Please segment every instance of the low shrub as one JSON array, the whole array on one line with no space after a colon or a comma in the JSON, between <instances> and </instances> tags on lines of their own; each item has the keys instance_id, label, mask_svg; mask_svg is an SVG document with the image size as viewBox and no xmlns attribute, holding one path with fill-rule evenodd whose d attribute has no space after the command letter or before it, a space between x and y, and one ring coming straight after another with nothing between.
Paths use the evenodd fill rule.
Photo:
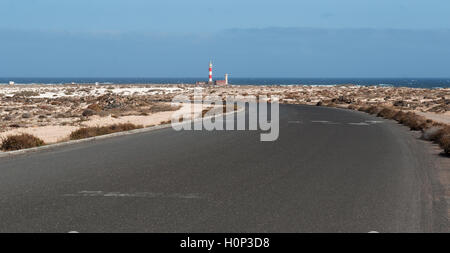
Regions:
<instances>
[{"instance_id":1,"label":"low shrub","mask_svg":"<svg viewBox=\"0 0 450 253\"><path fill-rule=\"evenodd\" d=\"M74 140L86 138L103 135L109 134L117 132L133 130L134 129L143 128L143 126L141 125L136 125L129 123L125 123L123 124L115 124L107 126L99 127L87 127L81 128L72 132L69 137L72 140Z\"/></svg>"},{"instance_id":2,"label":"low shrub","mask_svg":"<svg viewBox=\"0 0 450 253\"><path fill-rule=\"evenodd\" d=\"M402 111L398 111L393 117L394 120L399 121L400 121L401 118L403 118L405 113Z\"/></svg>"},{"instance_id":3,"label":"low shrub","mask_svg":"<svg viewBox=\"0 0 450 253\"><path fill-rule=\"evenodd\" d=\"M443 149L446 154L450 154L450 133L447 133L440 137L439 142L440 147Z\"/></svg>"},{"instance_id":4,"label":"low shrub","mask_svg":"<svg viewBox=\"0 0 450 253\"><path fill-rule=\"evenodd\" d=\"M25 97L38 96L39 94L39 92L28 90L24 90L22 91L21 91L14 93L14 97Z\"/></svg>"},{"instance_id":5,"label":"low shrub","mask_svg":"<svg viewBox=\"0 0 450 253\"><path fill-rule=\"evenodd\" d=\"M382 109L377 106L371 106L367 108L366 111L367 113L372 114L378 114L381 110Z\"/></svg>"},{"instance_id":6,"label":"low shrub","mask_svg":"<svg viewBox=\"0 0 450 253\"><path fill-rule=\"evenodd\" d=\"M91 109L86 109L82 112L82 116L89 117L89 116L93 116L95 113L95 111Z\"/></svg>"},{"instance_id":7,"label":"low shrub","mask_svg":"<svg viewBox=\"0 0 450 253\"><path fill-rule=\"evenodd\" d=\"M160 122L160 126L161 125L171 124L171 120L168 120Z\"/></svg>"},{"instance_id":8,"label":"low shrub","mask_svg":"<svg viewBox=\"0 0 450 253\"><path fill-rule=\"evenodd\" d=\"M45 144L43 140L34 136L29 134L24 133L22 134L16 135L12 135L8 136L2 140L1 146L1 150L6 151L10 151L23 149L41 146Z\"/></svg>"},{"instance_id":9,"label":"low shrub","mask_svg":"<svg viewBox=\"0 0 450 253\"><path fill-rule=\"evenodd\" d=\"M203 109L201 115L202 113L202 117L205 117L206 113L210 111L212 109L210 108L205 108L207 109Z\"/></svg>"},{"instance_id":10,"label":"low shrub","mask_svg":"<svg viewBox=\"0 0 450 253\"><path fill-rule=\"evenodd\" d=\"M166 103L156 103L151 106L149 110L151 114L152 113L162 112L169 111L175 111L181 108L181 106L174 106L170 104Z\"/></svg>"},{"instance_id":11,"label":"low shrub","mask_svg":"<svg viewBox=\"0 0 450 253\"><path fill-rule=\"evenodd\" d=\"M437 142L439 138L443 135L444 131L442 126L433 126L429 128L424 130L422 134L422 139L430 141Z\"/></svg>"},{"instance_id":12,"label":"low shrub","mask_svg":"<svg viewBox=\"0 0 450 253\"><path fill-rule=\"evenodd\" d=\"M428 128L429 124L425 118L417 115L413 115L407 123L406 121L407 126L411 127L410 128L410 130L417 131L421 131L427 128Z\"/></svg>"},{"instance_id":13,"label":"low shrub","mask_svg":"<svg viewBox=\"0 0 450 253\"><path fill-rule=\"evenodd\" d=\"M358 108L358 111L365 112L367 111L369 107L367 106L362 106Z\"/></svg>"},{"instance_id":14,"label":"low shrub","mask_svg":"<svg viewBox=\"0 0 450 253\"><path fill-rule=\"evenodd\" d=\"M426 129L429 125L429 124L425 118L416 114L412 112L402 113L398 112L394 117L398 122L409 127L410 127L411 130L421 130Z\"/></svg>"},{"instance_id":15,"label":"low shrub","mask_svg":"<svg viewBox=\"0 0 450 253\"><path fill-rule=\"evenodd\" d=\"M86 108L89 109L95 112L99 112L103 110L102 109L100 105L95 103L93 104L91 104Z\"/></svg>"},{"instance_id":16,"label":"low shrub","mask_svg":"<svg viewBox=\"0 0 450 253\"><path fill-rule=\"evenodd\" d=\"M22 118L30 118L33 116L29 113L23 113L22 116Z\"/></svg>"},{"instance_id":17,"label":"low shrub","mask_svg":"<svg viewBox=\"0 0 450 253\"><path fill-rule=\"evenodd\" d=\"M393 118L397 112L398 111L391 108L386 107L384 108L379 112L378 112L377 116L380 117L382 117L388 119L393 119Z\"/></svg>"}]
</instances>

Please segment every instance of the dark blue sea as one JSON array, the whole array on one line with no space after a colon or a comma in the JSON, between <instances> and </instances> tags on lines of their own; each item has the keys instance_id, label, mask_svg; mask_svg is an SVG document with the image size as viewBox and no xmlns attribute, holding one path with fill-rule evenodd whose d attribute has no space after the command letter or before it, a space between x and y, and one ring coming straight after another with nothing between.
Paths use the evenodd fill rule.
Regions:
<instances>
[{"instance_id":1,"label":"dark blue sea","mask_svg":"<svg viewBox=\"0 0 450 253\"><path fill-rule=\"evenodd\" d=\"M450 88L450 78L419 78L415 79L409 78L229 78L230 84L241 85L330 85L351 84L365 86L383 86L406 87L431 88ZM97 82L101 84L192 84L198 81L206 81L206 78L15 78L12 77L8 78L0 78L0 83L8 83L13 80L16 84L63 84L72 83L91 84Z\"/></svg>"}]
</instances>

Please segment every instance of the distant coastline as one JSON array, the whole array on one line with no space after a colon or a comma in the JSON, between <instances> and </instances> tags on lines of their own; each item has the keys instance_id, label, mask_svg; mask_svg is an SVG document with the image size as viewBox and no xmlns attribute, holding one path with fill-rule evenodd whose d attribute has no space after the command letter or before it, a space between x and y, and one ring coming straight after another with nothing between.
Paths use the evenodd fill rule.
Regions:
<instances>
[{"instance_id":1,"label":"distant coastline","mask_svg":"<svg viewBox=\"0 0 450 253\"><path fill-rule=\"evenodd\" d=\"M343 85L350 84L362 86L385 86L400 87L423 88L450 88L450 78L234 78L230 76L230 84L239 85L300 85L323 86ZM207 78L100 78L41 78L0 77L0 84L8 84L11 80L16 84L93 84L97 82L100 84L193 84L197 81L207 81Z\"/></svg>"}]
</instances>

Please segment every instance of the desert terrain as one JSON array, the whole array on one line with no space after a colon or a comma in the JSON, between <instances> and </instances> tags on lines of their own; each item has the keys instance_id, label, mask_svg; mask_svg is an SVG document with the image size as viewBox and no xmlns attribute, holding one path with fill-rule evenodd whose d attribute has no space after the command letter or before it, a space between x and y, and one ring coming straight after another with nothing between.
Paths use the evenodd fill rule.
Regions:
<instances>
[{"instance_id":1,"label":"desert terrain","mask_svg":"<svg viewBox=\"0 0 450 253\"><path fill-rule=\"evenodd\" d=\"M169 122L173 113L191 113L187 106L172 106L171 101L177 95L184 95L192 99L196 85L140 85L136 84L122 85L86 85L68 84L66 85L0 85L0 137L4 138L11 135L26 133L33 135L41 139L46 143L53 143L67 140L72 131L85 127L100 127L116 124L123 124L128 123L145 127L157 125ZM328 86L230 86L201 87L204 95L214 95L224 98L228 95L257 96L265 96L269 97L278 96L280 103L291 104L302 104L338 107L363 110L375 106L380 108L385 107L406 112L412 112L431 122L446 125L450 123L450 88L428 89L395 87L346 85ZM195 117L200 115L191 115Z\"/></svg>"}]
</instances>

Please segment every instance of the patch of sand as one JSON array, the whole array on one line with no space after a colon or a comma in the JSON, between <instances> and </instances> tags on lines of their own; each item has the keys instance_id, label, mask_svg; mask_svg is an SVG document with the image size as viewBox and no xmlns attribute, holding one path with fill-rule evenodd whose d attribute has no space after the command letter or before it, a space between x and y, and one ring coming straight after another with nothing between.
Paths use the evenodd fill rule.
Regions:
<instances>
[{"instance_id":1,"label":"patch of sand","mask_svg":"<svg viewBox=\"0 0 450 253\"><path fill-rule=\"evenodd\" d=\"M434 121L446 124L450 124L450 111L448 111L444 113L425 112L416 111L417 114L422 116L428 119L430 119Z\"/></svg>"},{"instance_id":2,"label":"patch of sand","mask_svg":"<svg viewBox=\"0 0 450 253\"><path fill-rule=\"evenodd\" d=\"M201 114L202 108L202 104L196 104L191 107L187 104L183 104L181 108L175 111L170 111L154 113L147 116L125 116L117 118L114 118L110 116L104 117L96 116L92 116L89 120L82 123L81 126L105 126L113 124L126 123L131 123L137 125L142 125L145 127L161 124L163 122L170 121L174 113L180 116L189 115L197 117L201 115L194 115L191 113L195 110ZM31 134L41 139L46 143L55 143L60 141L67 140L71 132L76 130L81 127L76 126L48 125L49 126L29 127L23 127L14 129L0 133L0 138L4 138L10 135L25 133Z\"/></svg>"},{"instance_id":3,"label":"patch of sand","mask_svg":"<svg viewBox=\"0 0 450 253\"><path fill-rule=\"evenodd\" d=\"M32 127L24 128L19 128L0 133L0 138L4 138L10 135L15 135L19 134L26 133L33 135L41 139L47 143L54 143L63 140L69 136L72 131L73 131L79 128L75 126L60 126L51 125L47 126Z\"/></svg>"}]
</instances>

